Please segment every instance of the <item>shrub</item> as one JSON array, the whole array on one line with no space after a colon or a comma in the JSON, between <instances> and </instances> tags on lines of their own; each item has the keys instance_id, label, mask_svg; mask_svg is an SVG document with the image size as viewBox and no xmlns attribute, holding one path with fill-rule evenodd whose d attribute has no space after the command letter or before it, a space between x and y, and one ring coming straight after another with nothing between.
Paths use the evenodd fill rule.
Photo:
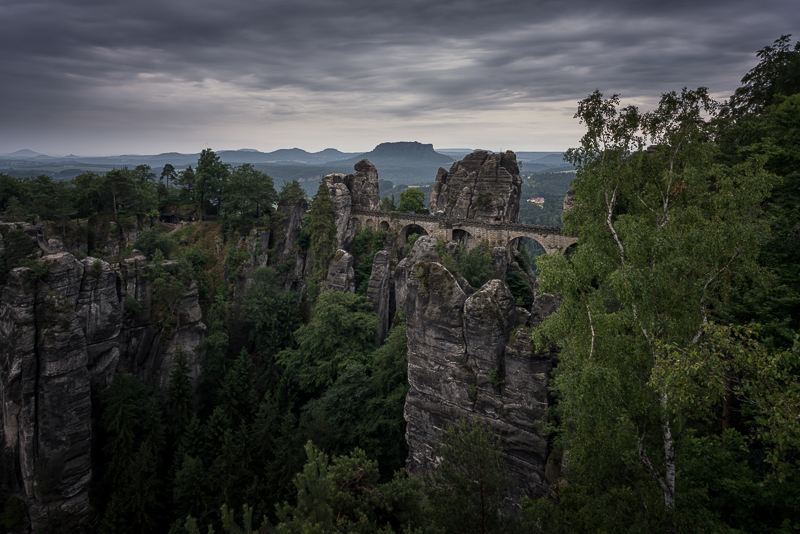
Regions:
<instances>
[{"instance_id":1,"label":"shrub","mask_svg":"<svg viewBox=\"0 0 800 534\"><path fill-rule=\"evenodd\" d=\"M512 294L514 297L516 306L527 307L532 303L531 300L530 287L525 277L520 272L516 271L508 275L506 281Z\"/></svg>"},{"instance_id":2,"label":"shrub","mask_svg":"<svg viewBox=\"0 0 800 534\"><path fill-rule=\"evenodd\" d=\"M142 231L133 243L133 247L145 253L148 257L152 257L156 250L160 250L165 258L169 258L176 246L175 241L168 235L162 233L155 227Z\"/></svg>"},{"instance_id":3,"label":"shrub","mask_svg":"<svg viewBox=\"0 0 800 534\"><path fill-rule=\"evenodd\" d=\"M89 275L95 278L99 278L102 273L102 261L99 259L95 259L88 271Z\"/></svg>"},{"instance_id":4,"label":"shrub","mask_svg":"<svg viewBox=\"0 0 800 534\"><path fill-rule=\"evenodd\" d=\"M491 256L481 247L476 247L469 251L460 262L460 267L461 273L473 288L478 289L488 281L493 278L495 271Z\"/></svg>"},{"instance_id":5,"label":"shrub","mask_svg":"<svg viewBox=\"0 0 800 534\"><path fill-rule=\"evenodd\" d=\"M503 380L501 376L498 368L493 368L488 375L488 379L492 384L495 388L499 388Z\"/></svg>"},{"instance_id":6,"label":"shrub","mask_svg":"<svg viewBox=\"0 0 800 534\"><path fill-rule=\"evenodd\" d=\"M142 305L130 294L126 293L123 304L125 310L137 317L141 312Z\"/></svg>"}]
</instances>

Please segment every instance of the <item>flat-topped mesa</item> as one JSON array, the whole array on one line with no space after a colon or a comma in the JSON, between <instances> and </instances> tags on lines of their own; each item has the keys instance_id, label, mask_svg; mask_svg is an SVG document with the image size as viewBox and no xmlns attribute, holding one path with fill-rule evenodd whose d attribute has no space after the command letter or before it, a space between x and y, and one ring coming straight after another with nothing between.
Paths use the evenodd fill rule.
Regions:
<instances>
[{"instance_id":1,"label":"flat-topped mesa","mask_svg":"<svg viewBox=\"0 0 800 534\"><path fill-rule=\"evenodd\" d=\"M441 167L437 174L430 198L431 213L450 219L473 219L517 223L519 219L522 180L521 179L515 153L511 151L490 154L485 151L476 151L453 164L449 172Z\"/></svg>"}]
</instances>

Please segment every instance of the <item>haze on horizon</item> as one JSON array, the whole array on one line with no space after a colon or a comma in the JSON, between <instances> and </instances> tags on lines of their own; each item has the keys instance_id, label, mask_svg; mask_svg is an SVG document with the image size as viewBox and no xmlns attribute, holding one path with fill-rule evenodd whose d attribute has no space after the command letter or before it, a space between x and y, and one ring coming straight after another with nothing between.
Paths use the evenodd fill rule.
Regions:
<instances>
[{"instance_id":1,"label":"haze on horizon","mask_svg":"<svg viewBox=\"0 0 800 534\"><path fill-rule=\"evenodd\" d=\"M0 86L0 154L25 148L53 155L116 155L248 148L263 151L297 147L313 153L330 147L349 152L366 152L385 141L417 141L438 147L557 151L576 145L584 128L573 118L577 101L594 90L622 94L623 102L652 107L662 92L706 85L717 99L727 98L758 60L755 52L784 34L800 33L800 13L796 0L686 2L592 1L563 2L383 0L269 0L257 4L246 0L167 0L101 4L87 0L6 0L0 7L3 82Z\"/></svg>"}]
</instances>

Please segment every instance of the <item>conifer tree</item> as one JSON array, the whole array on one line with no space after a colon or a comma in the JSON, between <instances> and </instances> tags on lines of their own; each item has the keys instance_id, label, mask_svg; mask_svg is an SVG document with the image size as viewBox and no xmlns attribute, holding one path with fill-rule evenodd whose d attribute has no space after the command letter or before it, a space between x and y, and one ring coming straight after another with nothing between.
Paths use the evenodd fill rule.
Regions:
<instances>
[{"instance_id":1,"label":"conifer tree","mask_svg":"<svg viewBox=\"0 0 800 534\"><path fill-rule=\"evenodd\" d=\"M254 411L258 402L256 393L253 387L253 367L247 350L242 348L239 355L227 372L223 383L219 391L219 405L223 410L228 420L235 425L250 420L251 415Z\"/></svg>"},{"instance_id":2,"label":"conifer tree","mask_svg":"<svg viewBox=\"0 0 800 534\"><path fill-rule=\"evenodd\" d=\"M182 349L178 350L172 372L170 374L170 380L167 392L168 401L167 405L168 409L167 423L168 433L168 441L171 449L174 450L178 447L192 420L193 413L192 388L189 376L189 370L186 356Z\"/></svg>"},{"instance_id":3,"label":"conifer tree","mask_svg":"<svg viewBox=\"0 0 800 534\"><path fill-rule=\"evenodd\" d=\"M326 182L322 181L312 201L306 224L311 238L310 249L314 258L316 275L319 280L324 279L327 275L328 266L338 246L334 203Z\"/></svg>"},{"instance_id":4,"label":"conifer tree","mask_svg":"<svg viewBox=\"0 0 800 534\"><path fill-rule=\"evenodd\" d=\"M483 423L479 417L469 423L462 420L457 428L450 424L442 434L443 442L436 450L436 456L442 460L436 470L432 472L425 491L432 505L434 524L448 532L484 534L508 532L507 519L501 506L505 493L511 486L499 441Z\"/></svg>"}]
</instances>

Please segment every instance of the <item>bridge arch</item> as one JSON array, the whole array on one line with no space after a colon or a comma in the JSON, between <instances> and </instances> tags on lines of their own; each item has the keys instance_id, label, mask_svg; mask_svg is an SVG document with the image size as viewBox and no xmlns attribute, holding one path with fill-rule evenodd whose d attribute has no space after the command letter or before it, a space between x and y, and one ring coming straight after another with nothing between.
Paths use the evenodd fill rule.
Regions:
<instances>
[{"instance_id":1,"label":"bridge arch","mask_svg":"<svg viewBox=\"0 0 800 534\"><path fill-rule=\"evenodd\" d=\"M373 230L383 230L398 235L398 244L406 244L409 233L414 232L431 236L437 239L463 241L473 238L476 244L485 241L492 247L504 246L508 248L516 240L522 237L532 239L548 253L559 251L564 252L577 241L576 237L564 235L560 228L554 227L465 219L457 220L447 219L441 216L391 212L384 212L376 210L353 210L351 217L360 221L362 229L372 225ZM470 249L471 244L468 242L464 244ZM410 227L417 228L410 231Z\"/></svg>"},{"instance_id":2,"label":"bridge arch","mask_svg":"<svg viewBox=\"0 0 800 534\"><path fill-rule=\"evenodd\" d=\"M541 237L534 234L526 233L509 234L509 239L504 247L510 250L516 244L525 243L531 245L536 250L540 249L545 252L549 252L549 248L547 243L543 242L544 241ZM530 248L528 252L531 252Z\"/></svg>"},{"instance_id":3,"label":"bridge arch","mask_svg":"<svg viewBox=\"0 0 800 534\"><path fill-rule=\"evenodd\" d=\"M429 235L429 232L423 227L415 223L410 223L412 224L408 224L401 229L398 234L398 246L404 246L408 241L409 236L415 233L421 235Z\"/></svg>"},{"instance_id":4,"label":"bridge arch","mask_svg":"<svg viewBox=\"0 0 800 534\"><path fill-rule=\"evenodd\" d=\"M517 254L521 255L526 254L530 257L532 265L538 255L539 256L548 252L541 243L532 237L526 235L513 238L509 241L506 247L510 258L513 258ZM524 247L525 253L521 252Z\"/></svg>"},{"instance_id":5,"label":"bridge arch","mask_svg":"<svg viewBox=\"0 0 800 534\"><path fill-rule=\"evenodd\" d=\"M456 242L460 245L464 245L464 249L468 251L474 248L480 244L480 240L470 232L468 230L461 228L457 228L452 230L452 235L451 240Z\"/></svg>"}]
</instances>

